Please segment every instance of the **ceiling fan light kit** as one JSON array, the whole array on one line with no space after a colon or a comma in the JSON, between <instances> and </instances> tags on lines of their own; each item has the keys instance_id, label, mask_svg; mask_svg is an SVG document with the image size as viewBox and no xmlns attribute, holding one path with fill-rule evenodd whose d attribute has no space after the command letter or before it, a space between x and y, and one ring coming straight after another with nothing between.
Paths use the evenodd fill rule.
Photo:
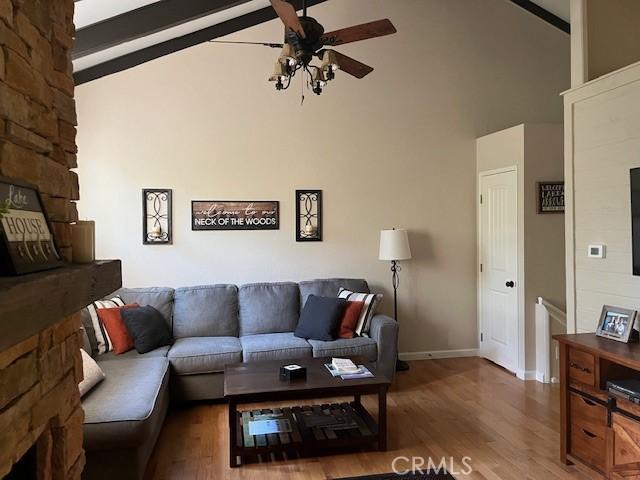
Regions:
<instances>
[{"instance_id":1,"label":"ceiling fan light kit","mask_svg":"<svg viewBox=\"0 0 640 480\"><path fill-rule=\"evenodd\" d=\"M287 43L283 46L279 61L282 63L291 67L294 67L298 62L296 56L295 51L292 45Z\"/></svg>"},{"instance_id":2,"label":"ceiling fan light kit","mask_svg":"<svg viewBox=\"0 0 640 480\"><path fill-rule=\"evenodd\" d=\"M354 26L326 33L323 26L313 18L308 16L306 2L303 0L303 15L298 17L295 8L285 0L269 0L285 27L284 44L264 42L239 42L210 40L215 43L227 43L250 44L282 49L273 73L269 78L269 82L275 82L276 91L285 90L291 85L291 80L300 69L308 74L308 84L315 94L320 95L328 82L335 79L336 71L341 70L359 79L363 78L374 70L373 68L339 52L325 48L392 34L397 31L389 19L385 19ZM321 61L320 66L310 64L316 57Z\"/></svg>"},{"instance_id":3,"label":"ceiling fan light kit","mask_svg":"<svg viewBox=\"0 0 640 480\"><path fill-rule=\"evenodd\" d=\"M276 82L276 87L279 91L285 87L283 83L288 77L288 73L287 66L280 61L275 63L274 71L271 77L269 77L269 81Z\"/></svg>"},{"instance_id":4,"label":"ceiling fan light kit","mask_svg":"<svg viewBox=\"0 0 640 480\"><path fill-rule=\"evenodd\" d=\"M325 50L322 56L322 70L325 76L329 80L333 80L335 77L335 72L340 69L335 52L331 50Z\"/></svg>"}]
</instances>

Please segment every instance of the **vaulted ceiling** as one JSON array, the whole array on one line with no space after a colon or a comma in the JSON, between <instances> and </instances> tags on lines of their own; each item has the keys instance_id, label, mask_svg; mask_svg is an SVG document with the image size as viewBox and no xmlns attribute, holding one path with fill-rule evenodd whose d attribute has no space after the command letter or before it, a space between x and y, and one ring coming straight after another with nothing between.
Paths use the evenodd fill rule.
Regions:
<instances>
[{"instance_id":1,"label":"vaulted ceiling","mask_svg":"<svg viewBox=\"0 0 640 480\"><path fill-rule=\"evenodd\" d=\"M74 74L77 85L117 72L182 49L274 19L276 15L268 0L154 0L76 0L75 24L76 28L76 41L73 54ZM567 33L569 29L569 0L509 0ZM289 0L299 10L302 6L302 0ZM328 0L307 0L307 5L311 6Z\"/></svg>"}]
</instances>

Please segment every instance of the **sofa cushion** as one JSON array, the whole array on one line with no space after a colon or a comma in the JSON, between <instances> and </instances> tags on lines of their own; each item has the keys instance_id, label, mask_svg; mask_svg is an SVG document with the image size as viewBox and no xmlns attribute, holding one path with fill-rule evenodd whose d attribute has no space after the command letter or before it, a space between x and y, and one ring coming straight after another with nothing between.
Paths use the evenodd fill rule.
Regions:
<instances>
[{"instance_id":1,"label":"sofa cushion","mask_svg":"<svg viewBox=\"0 0 640 480\"><path fill-rule=\"evenodd\" d=\"M80 329L81 339L81 348L90 355L93 356L94 351L93 351L90 339L86 329L83 324Z\"/></svg>"},{"instance_id":2,"label":"sofa cushion","mask_svg":"<svg viewBox=\"0 0 640 480\"><path fill-rule=\"evenodd\" d=\"M357 325L362 309L364 306L364 302L356 301L347 301L347 305L344 312L342 319L341 319L337 337L346 339L350 339L354 338Z\"/></svg>"},{"instance_id":3,"label":"sofa cushion","mask_svg":"<svg viewBox=\"0 0 640 480\"><path fill-rule=\"evenodd\" d=\"M98 364L102 364L103 361L108 361L124 359L149 358L161 357L162 358L167 357L170 346L162 346L144 354L140 354L134 349L127 352L123 354L117 355L112 352L97 357Z\"/></svg>"},{"instance_id":4,"label":"sofa cushion","mask_svg":"<svg viewBox=\"0 0 640 480\"><path fill-rule=\"evenodd\" d=\"M83 380L78 385L81 398L106 377L103 371L93 358L84 350L80 349L81 357L82 355Z\"/></svg>"},{"instance_id":5,"label":"sofa cushion","mask_svg":"<svg viewBox=\"0 0 640 480\"><path fill-rule=\"evenodd\" d=\"M311 295L304 307L294 334L297 337L305 339L315 339L319 340L330 341L336 338L342 317L348 302L346 300L333 297L322 297Z\"/></svg>"},{"instance_id":6,"label":"sofa cushion","mask_svg":"<svg viewBox=\"0 0 640 480\"><path fill-rule=\"evenodd\" d=\"M169 351L168 358L175 372L179 375L185 375L220 372L224 370L224 365L242 362L242 347L240 341L237 337L191 337L177 339Z\"/></svg>"},{"instance_id":7,"label":"sofa cushion","mask_svg":"<svg viewBox=\"0 0 640 480\"><path fill-rule=\"evenodd\" d=\"M356 337L352 339L339 339L332 341L328 341L308 340L313 349L313 357L317 358L326 357L364 356L370 361L377 361L377 344L375 340L367 337Z\"/></svg>"},{"instance_id":8,"label":"sofa cushion","mask_svg":"<svg viewBox=\"0 0 640 480\"><path fill-rule=\"evenodd\" d=\"M249 362L272 360L288 360L312 356L312 347L306 340L295 337L291 331L286 333L278 333L262 334L246 336L240 338L243 352L243 362Z\"/></svg>"},{"instance_id":9,"label":"sofa cushion","mask_svg":"<svg viewBox=\"0 0 640 480\"><path fill-rule=\"evenodd\" d=\"M166 324L162 315L158 310L151 306L147 305L142 307L122 309L121 314L126 328L133 339L134 346L137 351L142 354L149 352L162 346L171 345L174 340L169 326Z\"/></svg>"},{"instance_id":10,"label":"sofa cushion","mask_svg":"<svg viewBox=\"0 0 640 480\"><path fill-rule=\"evenodd\" d=\"M160 312L166 321L167 325L171 326L174 297L174 289L166 287L148 287L146 288L122 288L114 293L122 298L124 302L130 304L137 303L142 306L151 305Z\"/></svg>"},{"instance_id":11,"label":"sofa cushion","mask_svg":"<svg viewBox=\"0 0 640 480\"><path fill-rule=\"evenodd\" d=\"M348 279L334 278L332 279L319 279L307 281L303 281L299 283L300 297L300 308L303 308L309 295L313 294L317 296L332 297L337 297L340 288L345 288L353 291L362 292L369 292L369 288L365 279Z\"/></svg>"},{"instance_id":12,"label":"sofa cushion","mask_svg":"<svg viewBox=\"0 0 640 480\"><path fill-rule=\"evenodd\" d=\"M361 336L369 336L371 320L375 314L377 307L382 299L382 294L374 294L363 292L354 292L344 289L339 290L338 297L351 301L362 301L364 304L355 328L355 334Z\"/></svg>"},{"instance_id":13,"label":"sofa cushion","mask_svg":"<svg viewBox=\"0 0 640 480\"><path fill-rule=\"evenodd\" d=\"M297 284L289 282L283 283L264 283L243 285L239 290L239 304L240 336L273 333L292 332L296 327L300 313L299 304L299 290Z\"/></svg>"},{"instance_id":14,"label":"sofa cushion","mask_svg":"<svg viewBox=\"0 0 640 480\"><path fill-rule=\"evenodd\" d=\"M209 286L202 286L179 288L175 290L175 300L173 322L173 330L175 338L190 337L238 336L238 288L234 285L213 285Z\"/></svg>"},{"instance_id":15,"label":"sofa cushion","mask_svg":"<svg viewBox=\"0 0 640 480\"><path fill-rule=\"evenodd\" d=\"M84 431L84 448L89 451L133 447L140 445L145 441L153 427L150 419L159 398L168 387L169 363L166 358L154 357L102 362L100 364L106 376L105 380L82 399L82 406L85 412Z\"/></svg>"},{"instance_id":16,"label":"sofa cushion","mask_svg":"<svg viewBox=\"0 0 640 480\"><path fill-rule=\"evenodd\" d=\"M113 308L105 308L97 309L96 312L101 323L109 338L111 347L110 351L114 352L114 354L121 354L133 349L134 345L133 339L129 333L123 321L121 314L121 309L130 308L138 308L139 304L131 304Z\"/></svg>"},{"instance_id":17,"label":"sofa cushion","mask_svg":"<svg viewBox=\"0 0 640 480\"><path fill-rule=\"evenodd\" d=\"M81 311L81 322L87 334L91 349L86 351L93 356L104 354L112 350L109 337L97 314L97 309L108 308L115 308L124 306L125 302L120 296L114 296L111 298L93 302Z\"/></svg>"}]
</instances>

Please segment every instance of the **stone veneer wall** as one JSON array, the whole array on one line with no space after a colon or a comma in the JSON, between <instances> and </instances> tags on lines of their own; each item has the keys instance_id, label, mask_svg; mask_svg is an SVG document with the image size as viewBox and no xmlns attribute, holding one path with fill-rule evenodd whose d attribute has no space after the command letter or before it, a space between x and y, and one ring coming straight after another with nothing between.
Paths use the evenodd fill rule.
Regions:
<instances>
[{"instance_id":1,"label":"stone veneer wall","mask_svg":"<svg viewBox=\"0 0 640 480\"><path fill-rule=\"evenodd\" d=\"M79 479L84 465L82 427L84 415L80 402L80 394L77 386L83 375L80 351L80 314L76 314L30 338L0 353L0 479L9 472L13 464L23 456L33 444L37 445L38 480L68 480Z\"/></svg>"},{"instance_id":2,"label":"stone veneer wall","mask_svg":"<svg viewBox=\"0 0 640 480\"><path fill-rule=\"evenodd\" d=\"M71 251L70 222L77 220L77 210L74 201L79 199L78 175L69 169L76 168L76 116L71 58L74 31L73 22L74 0L0 0L0 175L24 180L38 186L53 227L53 232L63 257L70 259Z\"/></svg>"},{"instance_id":3,"label":"stone veneer wall","mask_svg":"<svg viewBox=\"0 0 640 480\"><path fill-rule=\"evenodd\" d=\"M71 259L70 223L78 219L74 201L79 198L77 174L69 169L76 168L76 118L71 58L73 39L73 0L0 0L0 175L23 180L36 185L42 194L58 246L64 258ZM13 465L33 444L37 446L38 480L79 479L85 462L82 444L82 425L84 416L77 386L82 377L79 334L80 322L79 315L75 315L0 353L0 478L7 474Z\"/></svg>"}]
</instances>

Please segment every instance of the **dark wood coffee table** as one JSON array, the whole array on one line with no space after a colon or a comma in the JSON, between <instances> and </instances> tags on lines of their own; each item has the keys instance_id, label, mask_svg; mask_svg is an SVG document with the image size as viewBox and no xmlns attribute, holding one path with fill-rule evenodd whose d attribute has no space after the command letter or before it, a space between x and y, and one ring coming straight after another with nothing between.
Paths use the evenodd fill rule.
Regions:
<instances>
[{"instance_id":1,"label":"dark wood coffee table","mask_svg":"<svg viewBox=\"0 0 640 480\"><path fill-rule=\"evenodd\" d=\"M309 358L287 361L275 361L226 365L224 375L224 395L229 404L230 467L238 467L243 457L286 452L307 456L326 449L361 447L376 444L379 450L386 451L387 431L387 418L386 395L391 382L376 370L372 365L353 357L354 362L365 365L375 376L362 379L344 380L332 376L324 366L330 359L313 359ZM253 417L263 414L278 414L290 420L293 431L288 433L252 436L248 434L248 423ZM251 403L262 403L353 395L354 401L347 403L322 404L310 406L264 409L240 412L237 405ZM314 413L353 419L358 428L343 429L317 427L309 428L302 419L306 415ZM279 366L294 363L307 367L307 379L288 382L279 380ZM378 398L378 416L377 423L361 403L361 395L376 394Z\"/></svg>"}]
</instances>

